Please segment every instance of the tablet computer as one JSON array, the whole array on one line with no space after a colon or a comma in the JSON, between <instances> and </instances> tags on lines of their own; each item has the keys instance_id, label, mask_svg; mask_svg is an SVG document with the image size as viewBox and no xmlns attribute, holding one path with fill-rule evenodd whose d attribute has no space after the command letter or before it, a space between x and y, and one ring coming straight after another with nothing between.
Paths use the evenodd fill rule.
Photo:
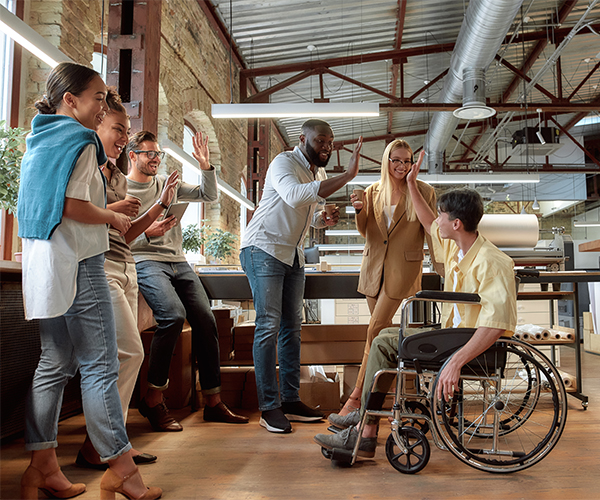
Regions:
<instances>
[{"instance_id":1,"label":"tablet computer","mask_svg":"<svg viewBox=\"0 0 600 500\"><path fill-rule=\"evenodd\" d=\"M164 219L167 219L173 215L180 221L189 204L188 202L180 202L176 203L172 203L167 210L164 216Z\"/></svg>"}]
</instances>

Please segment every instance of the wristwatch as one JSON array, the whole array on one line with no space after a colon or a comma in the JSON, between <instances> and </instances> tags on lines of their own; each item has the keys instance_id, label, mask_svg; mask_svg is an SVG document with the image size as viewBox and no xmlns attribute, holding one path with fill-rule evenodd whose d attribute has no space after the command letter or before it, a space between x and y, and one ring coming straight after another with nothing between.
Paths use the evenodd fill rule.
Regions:
<instances>
[{"instance_id":1,"label":"wristwatch","mask_svg":"<svg viewBox=\"0 0 600 500\"><path fill-rule=\"evenodd\" d=\"M164 204L160 199L157 202L157 204L165 209L168 209L168 205Z\"/></svg>"}]
</instances>

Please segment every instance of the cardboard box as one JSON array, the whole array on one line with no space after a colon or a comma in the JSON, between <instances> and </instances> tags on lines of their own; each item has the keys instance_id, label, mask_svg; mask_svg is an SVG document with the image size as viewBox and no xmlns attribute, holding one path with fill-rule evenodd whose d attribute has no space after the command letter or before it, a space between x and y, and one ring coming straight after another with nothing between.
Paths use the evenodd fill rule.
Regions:
<instances>
[{"instance_id":1,"label":"cardboard box","mask_svg":"<svg viewBox=\"0 0 600 500\"><path fill-rule=\"evenodd\" d=\"M306 404L314 408L318 408L325 411L339 411L340 407L340 387L339 380L331 382L321 380L313 381L301 381L299 394L302 401Z\"/></svg>"}]
</instances>

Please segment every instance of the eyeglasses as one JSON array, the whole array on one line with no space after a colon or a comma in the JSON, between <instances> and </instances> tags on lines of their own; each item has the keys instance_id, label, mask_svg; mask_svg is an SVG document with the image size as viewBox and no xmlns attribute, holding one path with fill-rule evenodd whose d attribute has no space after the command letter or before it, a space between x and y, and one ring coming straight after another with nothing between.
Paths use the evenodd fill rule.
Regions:
<instances>
[{"instance_id":1,"label":"eyeglasses","mask_svg":"<svg viewBox=\"0 0 600 500\"><path fill-rule=\"evenodd\" d=\"M137 154L144 153L145 153L150 160L154 159L158 157L161 161L164 157L166 152L160 151L154 151L134 150L136 151L132 151Z\"/></svg>"},{"instance_id":2,"label":"eyeglasses","mask_svg":"<svg viewBox=\"0 0 600 500\"><path fill-rule=\"evenodd\" d=\"M389 158L389 162L393 165L411 166L414 162L411 160L403 161L405 160L395 159Z\"/></svg>"}]
</instances>

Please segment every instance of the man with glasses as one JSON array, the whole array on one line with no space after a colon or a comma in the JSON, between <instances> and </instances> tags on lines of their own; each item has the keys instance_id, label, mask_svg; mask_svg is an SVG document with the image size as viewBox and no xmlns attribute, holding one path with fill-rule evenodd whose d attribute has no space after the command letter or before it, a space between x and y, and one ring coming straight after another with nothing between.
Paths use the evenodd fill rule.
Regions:
<instances>
[{"instance_id":1,"label":"man with glasses","mask_svg":"<svg viewBox=\"0 0 600 500\"><path fill-rule=\"evenodd\" d=\"M155 431L168 432L181 431L182 427L169 413L164 401L163 392L168 386L168 375L173 352L185 320L191 324L194 350L192 354L198 362L200 383L206 403L204 413L204 420L232 423L248 423L247 417L234 414L221 400L219 350L217 326L205 291L198 277L188 264L182 250L182 231L177 219L173 216L155 222L139 237L130 244L136 263L139 289L152 310L158 325L151 344L148 372L148 389L139 406L140 413L148 418ZM131 137L126 149L130 165L127 193L141 199L140 213L144 212L155 203L167 208L159 199L167 175L156 175L164 154L160 149L155 135L147 131L141 131ZM198 133L193 138L193 157L197 160L202 173L202 183L194 186L181 181L176 188L172 203L179 201L198 202L213 202L217 200L216 172L209 162L208 137Z\"/></svg>"}]
</instances>

